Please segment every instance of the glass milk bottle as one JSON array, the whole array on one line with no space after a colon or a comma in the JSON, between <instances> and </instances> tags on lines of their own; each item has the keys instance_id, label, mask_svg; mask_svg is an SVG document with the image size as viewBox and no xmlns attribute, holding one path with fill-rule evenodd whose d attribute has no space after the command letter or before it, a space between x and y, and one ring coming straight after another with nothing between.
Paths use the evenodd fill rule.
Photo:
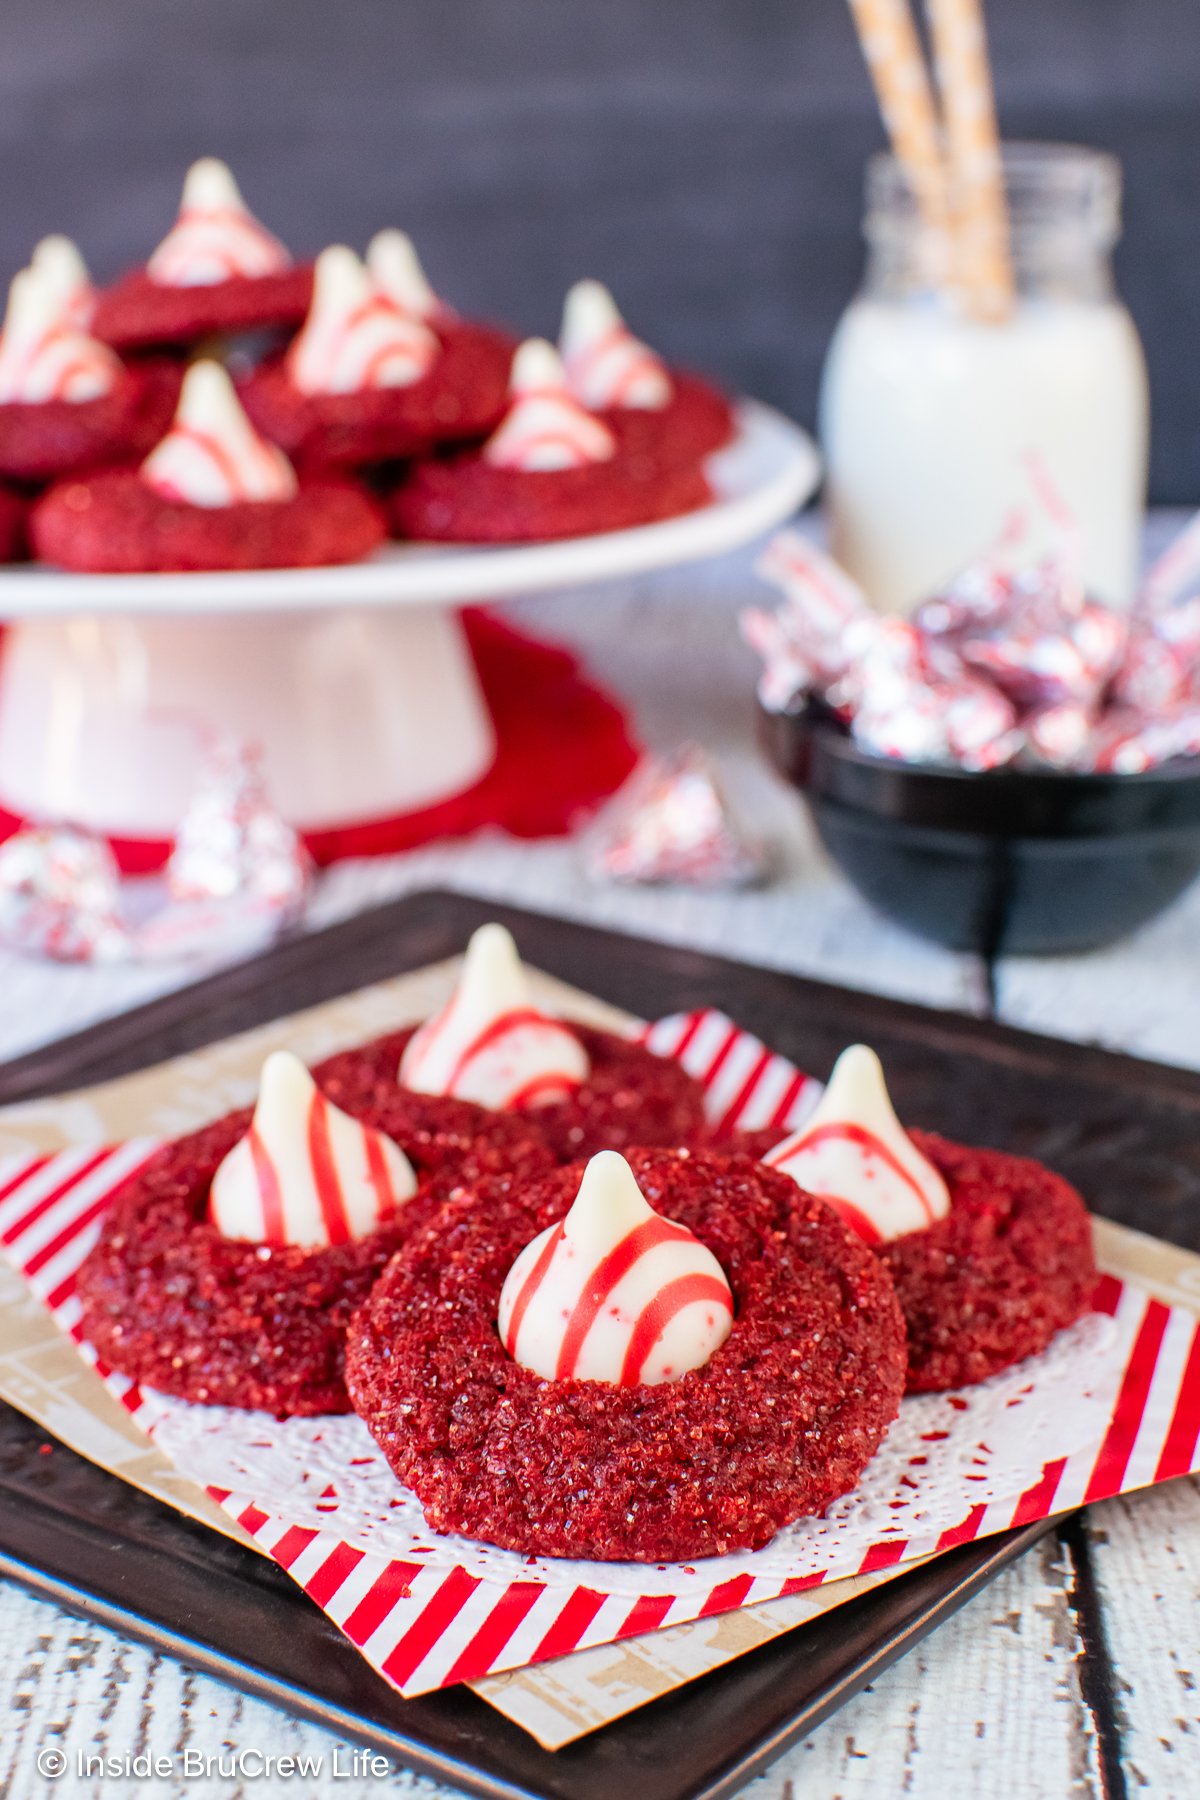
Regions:
<instances>
[{"instance_id":1,"label":"glass milk bottle","mask_svg":"<svg viewBox=\"0 0 1200 1800\"><path fill-rule=\"evenodd\" d=\"M1148 454L1148 391L1137 329L1114 293L1110 257L1120 229L1120 167L1112 157L1067 145L1011 144L1004 151L1017 300L1006 321L991 324L972 318L961 297L937 281L947 253L922 221L906 178L893 157L877 156L867 168L865 233L869 254L864 284L835 331L823 376L820 427L828 474L826 494L835 553L881 609L906 612L995 542L1018 507L1030 511L1031 469L1056 490L1075 523L1085 585L1096 597L1126 608L1135 586ZM1051 527L1042 519L1029 544L1036 553L1049 548Z\"/></svg>"}]
</instances>

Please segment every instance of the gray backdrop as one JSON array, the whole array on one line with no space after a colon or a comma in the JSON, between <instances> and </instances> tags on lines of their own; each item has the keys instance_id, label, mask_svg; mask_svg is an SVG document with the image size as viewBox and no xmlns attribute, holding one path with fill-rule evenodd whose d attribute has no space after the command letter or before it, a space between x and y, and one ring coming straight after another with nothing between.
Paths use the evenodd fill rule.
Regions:
<instances>
[{"instance_id":1,"label":"gray backdrop","mask_svg":"<svg viewBox=\"0 0 1200 1800\"><path fill-rule=\"evenodd\" d=\"M184 163L207 151L230 159L255 210L299 253L341 237L360 247L381 223L412 229L436 283L459 305L490 311L525 329L552 330L562 289L582 272L607 278L637 328L680 360L693 361L811 421L823 347L861 267L857 225L862 160L882 136L843 0L402 0L5 0L0 68L0 145L4 174L0 266L15 268L38 235L54 227L74 234L101 275L141 258L171 220ZM1200 499L1200 0L990 0L990 19L1002 116L1007 135L1073 138L1115 149L1126 162L1128 226L1119 275L1148 345L1155 396L1153 490L1159 500Z\"/></svg>"}]
</instances>

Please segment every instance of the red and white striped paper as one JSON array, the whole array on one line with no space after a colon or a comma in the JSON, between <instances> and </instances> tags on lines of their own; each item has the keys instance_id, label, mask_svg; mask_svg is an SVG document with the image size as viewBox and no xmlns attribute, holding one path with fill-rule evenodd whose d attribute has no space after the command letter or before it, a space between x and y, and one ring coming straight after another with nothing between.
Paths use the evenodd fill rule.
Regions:
<instances>
[{"instance_id":1,"label":"red and white striped paper","mask_svg":"<svg viewBox=\"0 0 1200 1800\"><path fill-rule=\"evenodd\" d=\"M874 1544L849 1567L834 1562L814 1576L784 1581L745 1573L698 1588L694 1570L681 1571L681 1593L607 1592L599 1585L548 1585L536 1579L495 1582L446 1561L444 1543L436 1561L389 1560L273 1511L270 1496L208 1490L401 1692L411 1695L799 1591L823 1580L897 1564L1069 1508L1200 1469L1200 1320L1186 1309L1168 1307L1132 1283L1104 1277L1096 1305L1114 1315L1129 1351L1102 1445L1052 1463L1019 1499L974 1506L965 1492L963 1522L933 1539L890 1539ZM135 1384L105 1368L80 1338L75 1276L113 1192L157 1147L145 1139L97 1151L71 1151L7 1166L0 1184L0 1246L136 1420L147 1424L154 1412ZM796 1127L815 1103L821 1087L717 1012L705 1011L658 1021L640 1035L658 1053L677 1056L706 1086L711 1117L734 1125Z\"/></svg>"}]
</instances>

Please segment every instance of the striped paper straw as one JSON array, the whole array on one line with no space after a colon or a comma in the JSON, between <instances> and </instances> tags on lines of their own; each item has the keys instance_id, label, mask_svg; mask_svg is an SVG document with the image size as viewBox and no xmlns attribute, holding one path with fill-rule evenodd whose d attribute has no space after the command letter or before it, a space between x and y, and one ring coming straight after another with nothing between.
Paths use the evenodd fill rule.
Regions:
<instances>
[{"instance_id":1,"label":"striped paper straw","mask_svg":"<svg viewBox=\"0 0 1200 1800\"><path fill-rule=\"evenodd\" d=\"M848 0L895 156L905 171L927 226L944 233L949 221L947 179L931 85L908 0Z\"/></svg>"},{"instance_id":2,"label":"striped paper straw","mask_svg":"<svg viewBox=\"0 0 1200 1800\"><path fill-rule=\"evenodd\" d=\"M959 271L970 310L981 319L1000 322L1011 313L1014 297L1009 220L981 0L925 0L942 107L955 220Z\"/></svg>"}]
</instances>

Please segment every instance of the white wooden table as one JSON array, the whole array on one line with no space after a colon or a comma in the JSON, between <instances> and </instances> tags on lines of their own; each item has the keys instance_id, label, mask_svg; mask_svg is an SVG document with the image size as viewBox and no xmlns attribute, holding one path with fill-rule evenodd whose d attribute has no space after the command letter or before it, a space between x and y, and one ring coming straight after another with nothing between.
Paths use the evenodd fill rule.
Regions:
<instances>
[{"instance_id":1,"label":"white wooden table","mask_svg":"<svg viewBox=\"0 0 1200 1800\"><path fill-rule=\"evenodd\" d=\"M1042 1800L1200 1795L1200 1495L1194 1482L1177 1482L1156 1493L1106 1503L1061 1542L1052 1536L753 1785L764 1796L889 1800L900 1793L937 1800ZM440 884L934 1005L979 1012L987 1003L982 971L972 960L925 945L875 917L833 873L812 838L794 796L768 773L753 746L750 698L755 664L736 639L736 608L759 588L743 555L698 569L511 606L509 616L581 650L595 671L631 702L647 742L665 748L694 736L718 756L742 816L775 844L780 874L768 888L745 894L627 891L590 885L573 843L516 844L498 837L335 869L326 879L310 915L314 927L405 891ZM332 1736L0 1582L0 1795L19 1800L132 1792L191 1800L445 1792L398 1769L378 1778L336 1779ZM1007 961L998 972L997 1013L1010 1022L1200 1068L1200 884L1167 915L1122 947L1088 958ZM92 970L53 967L0 955L0 1057L12 1055L204 973L203 967ZM179 1755L187 1749L224 1762L202 1778L75 1777L78 1753ZM321 1757L323 1775L284 1780L231 1770L239 1751ZM38 1774L37 1755L64 1750L70 1771L56 1782ZM1163 517L1151 529L1158 541L1173 523Z\"/></svg>"}]
</instances>

